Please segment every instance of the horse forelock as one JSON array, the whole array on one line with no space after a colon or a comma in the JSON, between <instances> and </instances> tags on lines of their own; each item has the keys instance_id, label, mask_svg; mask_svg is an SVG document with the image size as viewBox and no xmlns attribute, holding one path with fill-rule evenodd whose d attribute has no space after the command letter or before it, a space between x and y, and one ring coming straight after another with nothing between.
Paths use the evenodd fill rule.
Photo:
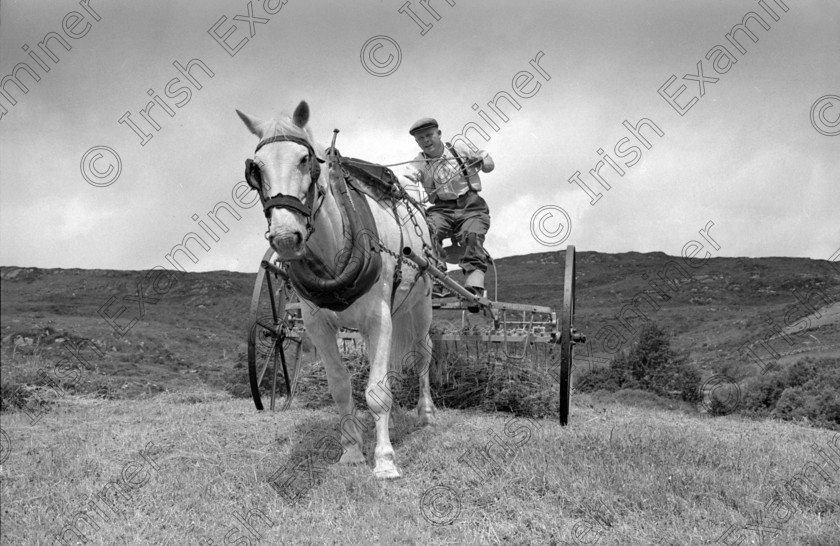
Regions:
<instances>
[{"instance_id":1,"label":"horse forelock","mask_svg":"<svg viewBox=\"0 0 840 546\"><path fill-rule=\"evenodd\" d=\"M262 134L260 138L264 139L279 136L291 136L303 139L311 145L319 159L324 159L324 148L316 142L311 130L308 125L303 128L299 127L293 122L290 113L283 111L281 115L271 120L266 122L261 126Z\"/></svg>"},{"instance_id":2,"label":"horse forelock","mask_svg":"<svg viewBox=\"0 0 840 546\"><path fill-rule=\"evenodd\" d=\"M310 144L315 152L317 158L323 160L325 156L324 148L318 144L315 140L311 130L308 125L302 128L295 124L292 117L287 111L283 111L280 115L270 120L263 122L259 127L261 141L269 138L281 136L295 137L302 139ZM318 182L317 182L322 191L327 191L327 186L325 170L322 169ZM275 191L288 191L288 188L284 189L276 188Z\"/></svg>"}]
</instances>

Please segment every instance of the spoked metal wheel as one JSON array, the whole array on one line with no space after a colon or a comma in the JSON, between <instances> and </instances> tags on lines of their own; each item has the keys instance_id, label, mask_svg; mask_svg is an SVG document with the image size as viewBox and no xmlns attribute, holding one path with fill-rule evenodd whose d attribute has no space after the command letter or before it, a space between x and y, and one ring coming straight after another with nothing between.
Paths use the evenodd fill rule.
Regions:
<instances>
[{"instance_id":1,"label":"spoked metal wheel","mask_svg":"<svg viewBox=\"0 0 840 546\"><path fill-rule=\"evenodd\" d=\"M586 341L584 337L573 330L574 322L575 298L575 248L572 244L566 248L566 256L564 280L564 291L563 306L559 320L560 336L560 393L559 416L561 425L567 425L570 411L571 374L574 343Z\"/></svg>"},{"instance_id":2,"label":"spoked metal wheel","mask_svg":"<svg viewBox=\"0 0 840 546\"><path fill-rule=\"evenodd\" d=\"M300 324L300 307L296 295L289 285L287 273L279 267L276 253L270 248L264 256L259 268L253 292L250 313L250 325L248 339L248 358L251 393L257 410L264 410L263 399L267 395L270 399L270 409L274 411L277 398L283 397L282 411L291 405L297 382L302 348L302 338L295 327ZM294 358L288 363L286 356L294 351Z\"/></svg>"}]
</instances>

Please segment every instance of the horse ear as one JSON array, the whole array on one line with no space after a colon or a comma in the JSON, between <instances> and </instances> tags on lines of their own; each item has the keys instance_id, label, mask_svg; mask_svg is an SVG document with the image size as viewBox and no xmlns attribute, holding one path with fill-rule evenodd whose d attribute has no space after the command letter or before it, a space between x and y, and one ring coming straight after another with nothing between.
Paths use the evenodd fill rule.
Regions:
<instances>
[{"instance_id":1,"label":"horse ear","mask_svg":"<svg viewBox=\"0 0 840 546\"><path fill-rule=\"evenodd\" d=\"M307 125L309 119L310 113L309 107L306 101L301 101L295 110L293 116L293 121L296 126L303 128Z\"/></svg>"},{"instance_id":2,"label":"horse ear","mask_svg":"<svg viewBox=\"0 0 840 546\"><path fill-rule=\"evenodd\" d=\"M237 109L236 111L238 115L242 120L248 129L254 134L259 137L262 137L261 133L258 128L260 123L257 119L242 112Z\"/></svg>"}]
</instances>

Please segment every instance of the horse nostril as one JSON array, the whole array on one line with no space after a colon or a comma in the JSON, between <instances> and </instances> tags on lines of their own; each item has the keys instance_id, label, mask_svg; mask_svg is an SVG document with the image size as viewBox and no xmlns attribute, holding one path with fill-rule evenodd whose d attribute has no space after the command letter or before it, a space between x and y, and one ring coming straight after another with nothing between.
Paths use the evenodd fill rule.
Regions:
<instances>
[{"instance_id":1,"label":"horse nostril","mask_svg":"<svg viewBox=\"0 0 840 546\"><path fill-rule=\"evenodd\" d=\"M296 245L300 245L301 244L303 240L302 236L300 232L296 232L295 234L296 238Z\"/></svg>"}]
</instances>

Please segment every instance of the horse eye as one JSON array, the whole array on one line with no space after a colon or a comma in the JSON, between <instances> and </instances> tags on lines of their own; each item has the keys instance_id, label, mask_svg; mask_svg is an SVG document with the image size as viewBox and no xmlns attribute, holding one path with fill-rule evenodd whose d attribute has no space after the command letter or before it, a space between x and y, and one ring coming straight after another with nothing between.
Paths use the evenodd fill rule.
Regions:
<instances>
[{"instance_id":1,"label":"horse eye","mask_svg":"<svg viewBox=\"0 0 840 546\"><path fill-rule=\"evenodd\" d=\"M300 161L299 164L301 166L306 164L308 158L307 156L303 156Z\"/></svg>"}]
</instances>

